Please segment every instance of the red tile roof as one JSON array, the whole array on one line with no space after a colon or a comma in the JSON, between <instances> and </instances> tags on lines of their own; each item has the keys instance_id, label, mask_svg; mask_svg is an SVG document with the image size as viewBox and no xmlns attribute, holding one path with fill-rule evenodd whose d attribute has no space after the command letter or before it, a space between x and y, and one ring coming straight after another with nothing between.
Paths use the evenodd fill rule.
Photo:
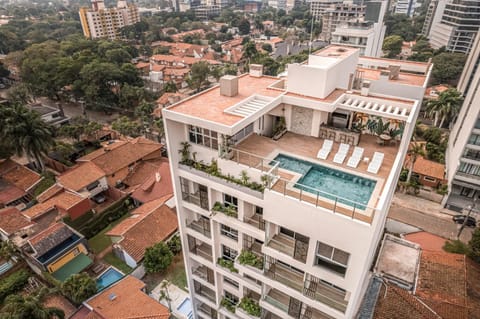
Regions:
<instances>
[{"instance_id":1,"label":"red tile roof","mask_svg":"<svg viewBox=\"0 0 480 319\"><path fill-rule=\"evenodd\" d=\"M73 191L79 191L81 190L90 184L101 179L103 177L105 177L105 172L101 169L93 162L87 162L76 166L62 174L57 179L60 184L66 188Z\"/></svg>"},{"instance_id":2,"label":"red tile roof","mask_svg":"<svg viewBox=\"0 0 480 319\"><path fill-rule=\"evenodd\" d=\"M138 223L128 230L124 235L124 239L117 243L137 262L142 261L145 251L145 249L155 244L167 239L177 231L178 227L177 216L174 211L164 204L144 218Z\"/></svg>"},{"instance_id":3,"label":"red tile roof","mask_svg":"<svg viewBox=\"0 0 480 319\"><path fill-rule=\"evenodd\" d=\"M0 229L9 236L10 235L20 230L34 224L23 216L17 208L13 207L8 207L0 210Z\"/></svg>"},{"instance_id":4,"label":"red tile roof","mask_svg":"<svg viewBox=\"0 0 480 319\"><path fill-rule=\"evenodd\" d=\"M443 180L445 176L445 165L435 162L428 160L421 156L418 156L414 164L413 171L414 172L425 176L429 176L435 178L439 180ZM405 167L410 167L410 158L408 155L405 160Z\"/></svg>"},{"instance_id":5,"label":"red tile roof","mask_svg":"<svg viewBox=\"0 0 480 319\"><path fill-rule=\"evenodd\" d=\"M85 318L130 319L168 319L170 316L168 309L142 291L145 287L144 283L132 276L128 275L126 277L85 302L88 306L92 308L91 312L99 316L87 317Z\"/></svg>"},{"instance_id":6,"label":"red tile roof","mask_svg":"<svg viewBox=\"0 0 480 319\"><path fill-rule=\"evenodd\" d=\"M39 195L36 198L39 203L45 202L47 200L51 198L64 190L65 189L57 184L55 184L43 192Z\"/></svg>"},{"instance_id":7,"label":"red tile roof","mask_svg":"<svg viewBox=\"0 0 480 319\"><path fill-rule=\"evenodd\" d=\"M5 159L7 160L0 161L0 178L3 179L21 189L27 191L31 188L43 178L39 174L20 164L10 159Z\"/></svg>"},{"instance_id":8,"label":"red tile roof","mask_svg":"<svg viewBox=\"0 0 480 319\"><path fill-rule=\"evenodd\" d=\"M173 196L173 185L171 176L169 163L167 159L163 159L159 162L155 163L157 165L152 165L153 170L146 172L145 177L142 182L131 195L131 197L143 203L145 203L161 197L168 196L170 197ZM144 167L149 166L150 163L146 162Z\"/></svg>"},{"instance_id":9,"label":"red tile roof","mask_svg":"<svg viewBox=\"0 0 480 319\"><path fill-rule=\"evenodd\" d=\"M45 202L39 203L22 212L22 214L31 220L36 218L49 211L55 208L60 208L64 210L68 210L79 203L85 199L85 198L78 194L67 191L64 191L52 197Z\"/></svg>"},{"instance_id":10,"label":"red tile roof","mask_svg":"<svg viewBox=\"0 0 480 319\"><path fill-rule=\"evenodd\" d=\"M0 179L0 204L6 205L16 200L22 198L25 194L26 196L26 192L19 188L11 184Z\"/></svg>"}]
</instances>

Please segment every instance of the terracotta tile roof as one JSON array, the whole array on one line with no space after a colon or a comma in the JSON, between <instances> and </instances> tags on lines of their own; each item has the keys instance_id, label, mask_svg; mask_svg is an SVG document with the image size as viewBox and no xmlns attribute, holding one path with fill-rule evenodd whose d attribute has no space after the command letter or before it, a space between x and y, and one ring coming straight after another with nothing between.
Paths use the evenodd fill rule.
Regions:
<instances>
[{"instance_id":1,"label":"terracotta tile roof","mask_svg":"<svg viewBox=\"0 0 480 319\"><path fill-rule=\"evenodd\" d=\"M43 192L39 195L36 198L39 203L45 202L47 200L51 198L64 190L64 188L57 184L55 184Z\"/></svg>"},{"instance_id":2,"label":"terracotta tile roof","mask_svg":"<svg viewBox=\"0 0 480 319\"><path fill-rule=\"evenodd\" d=\"M55 295L50 295L45 298L42 304L46 307L53 307L58 308L64 311L65 317L65 318L69 318L75 313L76 309L66 298L58 294L53 294Z\"/></svg>"},{"instance_id":3,"label":"terracotta tile roof","mask_svg":"<svg viewBox=\"0 0 480 319\"><path fill-rule=\"evenodd\" d=\"M172 76L172 75L177 76L184 76L190 72L190 68L166 68L164 71L164 73L167 77L167 75Z\"/></svg>"},{"instance_id":4,"label":"terracotta tile roof","mask_svg":"<svg viewBox=\"0 0 480 319\"><path fill-rule=\"evenodd\" d=\"M205 61L209 63L210 64L221 64L218 61L201 58L197 58L185 56L183 57L171 55L167 55L157 54L151 57L151 60L158 63L158 62L177 63L183 63L188 65L192 65L196 63L201 61Z\"/></svg>"},{"instance_id":5,"label":"terracotta tile roof","mask_svg":"<svg viewBox=\"0 0 480 319\"><path fill-rule=\"evenodd\" d=\"M92 308L92 312L96 313L100 317L87 317L90 318L126 319L168 319L170 315L168 309L143 292L145 284L141 281L132 276L128 275L126 277L85 302L88 306Z\"/></svg>"},{"instance_id":6,"label":"terracotta tile roof","mask_svg":"<svg viewBox=\"0 0 480 319\"><path fill-rule=\"evenodd\" d=\"M62 174L63 175L58 176L57 180L60 184L66 188L74 191L78 191L84 188L90 184L101 179L103 177L105 177L105 172L98 167L95 163L91 162L87 162L76 166Z\"/></svg>"},{"instance_id":7,"label":"terracotta tile roof","mask_svg":"<svg viewBox=\"0 0 480 319\"><path fill-rule=\"evenodd\" d=\"M413 171L415 173L435 178L439 180L444 180L445 174L445 165L435 162L428 160L421 156L418 156L414 164ZM404 167L408 168L410 165L410 158L407 154Z\"/></svg>"},{"instance_id":8,"label":"terracotta tile roof","mask_svg":"<svg viewBox=\"0 0 480 319\"><path fill-rule=\"evenodd\" d=\"M8 207L0 210L0 229L9 236L10 235L20 230L34 224L23 216L17 208L13 207Z\"/></svg>"},{"instance_id":9,"label":"terracotta tile roof","mask_svg":"<svg viewBox=\"0 0 480 319\"><path fill-rule=\"evenodd\" d=\"M156 100L156 103L164 106L172 102L170 101L173 100L177 100L177 98L179 102L181 100L186 97L189 96L178 92L174 93L170 92L166 92L168 93L165 93L160 97ZM154 115L160 115L156 117L161 117L161 107L160 109L160 113L158 114L156 114L157 109L155 110L154 111Z\"/></svg>"},{"instance_id":10,"label":"terracotta tile roof","mask_svg":"<svg viewBox=\"0 0 480 319\"><path fill-rule=\"evenodd\" d=\"M20 164L10 159L5 159L7 160L0 161L0 179L6 180L8 182L25 191L27 191L33 186L43 178L39 174Z\"/></svg>"},{"instance_id":11,"label":"terracotta tile roof","mask_svg":"<svg viewBox=\"0 0 480 319\"><path fill-rule=\"evenodd\" d=\"M261 77L253 77L246 74L239 77L239 81L238 85L239 91L237 95L233 97L229 97L221 95L219 85L211 88L169 107L168 110L211 121L227 125L232 125L243 119L243 117L225 113L224 110L233 105L249 97L253 94L257 94L272 97L278 96L284 92L266 88L278 80L278 78L265 76Z\"/></svg>"},{"instance_id":12,"label":"terracotta tile roof","mask_svg":"<svg viewBox=\"0 0 480 319\"><path fill-rule=\"evenodd\" d=\"M409 318L414 319L439 319L440 317L426 307L417 297L405 290L397 287L390 284L382 285L377 302L373 318L376 319L405 319Z\"/></svg>"},{"instance_id":13,"label":"terracotta tile roof","mask_svg":"<svg viewBox=\"0 0 480 319\"><path fill-rule=\"evenodd\" d=\"M128 230L124 235L124 239L117 243L137 262L143 259L145 249L157 243L167 239L176 232L178 228L177 215L167 205L162 205L144 218L138 223Z\"/></svg>"},{"instance_id":14,"label":"terracotta tile roof","mask_svg":"<svg viewBox=\"0 0 480 319\"><path fill-rule=\"evenodd\" d=\"M161 72L162 71L167 67L164 65L153 64L151 67L151 71L157 72Z\"/></svg>"},{"instance_id":15,"label":"terracotta tile roof","mask_svg":"<svg viewBox=\"0 0 480 319\"><path fill-rule=\"evenodd\" d=\"M99 157L103 155L107 152L111 151L128 143L128 141L126 140L115 140L109 142L102 147L78 159L77 161L89 161Z\"/></svg>"},{"instance_id":16,"label":"terracotta tile roof","mask_svg":"<svg viewBox=\"0 0 480 319\"><path fill-rule=\"evenodd\" d=\"M466 272L467 286L466 284L467 292L467 299L469 307L469 319L480 319L480 265L472 261L471 259L467 258L466 263Z\"/></svg>"},{"instance_id":17,"label":"terracotta tile roof","mask_svg":"<svg viewBox=\"0 0 480 319\"><path fill-rule=\"evenodd\" d=\"M140 178L144 176L144 178L138 180L142 182L141 183L132 194L131 197L143 203L144 203L166 196L173 196L173 185L168 160L162 159L159 163L157 162L155 166L153 171L151 170L144 172L147 174L138 174L137 178L140 177ZM150 163L145 163L144 167L148 167ZM132 182L134 181L132 178Z\"/></svg>"},{"instance_id":18,"label":"terracotta tile roof","mask_svg":"<svg viewBox=\"0 0 480 319\"><path fill-rule=\"evenodd\" d=\"M36 218L54 208L59 208L67 210L84 200L85 198L77 194L68 191L64 191L60 193L44 202L37 204L22 212L22 214L31 220Z\"/></svg>"},{"instance_id":19,"label":"terracotta tile roof","mask_svg":"<svg viewBox=\"0 0 480 319\"><path fill-rule=\"evenodd\" d=\"M441 252L444 252L443 247L445 243L446 239L436 235L423 231L407 234L403 238L407 240L416 243L420 245L421 249L425 250Z\"/></svg>"},{"instance_id":20,"label":"terracotta tile roof","mask_svg":"<svg viewBox=\"0 0 480 319\"><path fill-rule=\"evenodd\" d=\"M138 69L148 68L150 67L150 63L146 62L140 62L136 64L135 63L135 67Z\"/></svg>"},{"instance_id":21,"label":"terracotta tile roof","mask_svg":"<svg viewBox=\"0 0 480 319\"><path fill-rule=\"evenodd\" d=\"M449 89L450 87L450 86L442 84L438 85L429 87L425 90L425 95L423 95L427 98L437 98L439 93L441 93Z\"/></svg>"},{"instance_id":22,"label":"terracotta tile roof","mask_svg":"<svg viewBox=\"0 0 480 319\"><path fill-rule=\"evenodd\" d=\"M108 236L121 236L123 235L134 226L140 222L148 215L153 212L165 203L172 196L164 196L163 198L159 198L153 201L144 204L139 207L131 212L131 216L125 219L121 222L115 226L109 231L105 234Z\"/></svg>"},{"instance_id":23,"label":"terracotta tile roof","mask_svg":"<svg viewBox=\"0 0 480 319\"><path fill-rule=\"evenodd\" d=\"M40 232L28 240L31 245L35 250L37 256L40 256L47 252L74 234L72 230L65 224L61 222L59 222L52 225L46 229Z\"/></svg>"},{"instance_id":24,"label":"terracotta tile roof","mask_svg":"<svg viewBox=\"0 0 480 319\"><path fill-rule=\"evenodd\" d=\"M147 139L141 137L128 141L120 141L107 146L85 156L77 160L80 161L91 161L95 164L108 175L112 174L123 168L124 168L149 155L160 150L162 145ZM95 156L91 154L96 153Z\"/></svg>"},{"instance_id":25,"label":"terracotta tile roof","mask_svg":"<svg viewBox=\"0 0 480 319\"><path fill-rule=\"evenodd\" d=\"M171 35L171 37L174 41L178 41L180 40L184 37L188 35L193 35L197 34L201 36L199 37L203 37L205 33L206 32L202 29L194 29L196 30L192 30L179 33Z\"/></svg>"},{"instance_id":26,"label":"terracotta tile roof","mask_svg":"<svg viewBox=\"0 0 480 319\"><path fill-rule=\"evenodd\" d=\"M25 191L5 181L0 178L0 204L6 205L16 200L21 198L28 193L25 192Z\"/></svg>"}]
</instances>

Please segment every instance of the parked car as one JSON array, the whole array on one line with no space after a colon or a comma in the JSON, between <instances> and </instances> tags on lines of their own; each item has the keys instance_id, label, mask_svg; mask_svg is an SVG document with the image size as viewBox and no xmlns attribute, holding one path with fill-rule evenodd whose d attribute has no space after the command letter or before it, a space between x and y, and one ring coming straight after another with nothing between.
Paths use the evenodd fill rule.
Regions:
<instances>
[{"instance_id":1,"label":"parked car","mask_svg":"<svg viewBox=\"0 0 480 319\"><path fill-rule=\"evenodd\" d=\"M467 217L466 215L456 215L452 218L455 223L459 224L463 224L465 220ZM469 216L466 222L466 226L471 227L476 227L476 219L473 217Z\"/></svg>"},{"instance_id":2,"label":"parked car","mask_svg":"<svg viewBox=\"0 0 480 319\"><path fill-rule=\"evenodd\" d=\"M100 204L106 201L106 198L104 194L102 193L96 195L91 198L95 203Z\"/></svg>"}]
</instances>

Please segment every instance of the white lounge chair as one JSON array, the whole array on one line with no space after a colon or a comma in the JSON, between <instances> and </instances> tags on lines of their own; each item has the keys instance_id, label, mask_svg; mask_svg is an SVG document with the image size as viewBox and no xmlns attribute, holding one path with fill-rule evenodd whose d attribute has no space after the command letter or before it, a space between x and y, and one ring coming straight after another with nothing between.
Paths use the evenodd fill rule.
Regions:
<instances>
[{"instance_id":1,"label":"white lounge chair","mask_svg":"<svg viewBox=\"0 0 480 319\"><path fill-rule=\"evenodd\" d=\"M341 143L339 148L335 156L333 161L336 163L341 164L343 163L346 157L350 147L350 145L348 144Z\"/></svg>"},{"instance_id":2,"label":"white lounge chair","mask_svg":"<svg viewBox=\"0 0 480 319\"><path fill-rule=\"evenodd\" d=\"M367 169L368 172L375 174L377 174L383 162L384 156L384 154L379 152L375 152L373 156L372 160L369 165Z\"/></svg>"},{"instance_id":3,"label":"white lounge chair","mask_svg":"<svg viewBox=\"0 0 480 319\"><path fill-rule=\"evenodd\" d=\"M333 146L333 140L325 139L322 148L318 151L317 156L317 158L325 160L328 156Z\"/></svg>"},{"instance_id":4,"label":"white lounge chair","mask_svg":"<svg viewBox=\"0 0 480 319\"><path fill-rule=\"evenodd\" d=\"M347 166L351 167L356 168L361 160L362 157L364 152L364 148L360 147L355 147L353 152L347 163Z\"/></svg>"}]
</instances>

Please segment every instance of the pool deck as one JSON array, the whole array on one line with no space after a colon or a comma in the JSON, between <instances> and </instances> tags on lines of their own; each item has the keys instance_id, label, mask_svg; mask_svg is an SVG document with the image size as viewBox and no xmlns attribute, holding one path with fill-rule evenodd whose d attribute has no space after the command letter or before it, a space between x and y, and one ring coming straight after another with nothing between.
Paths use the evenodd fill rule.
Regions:
<instances>
[{"instance_id":1,"label":"pool deck","mask_svg":"<svg viewBox=\"0 0 480 319\"><path fill-rule=\"evenodd\" d=\"M367 207L375 207L379 197L383 189L384 183L389 175L398 152L398 146L394 145L381 145L377 144L376 137L371 135L361 135L359 146L364 148L363 158L367 157L371 160L375 151L384 153L384 159L378 174L367 173L368 163L362 159L356 169L346 165L355 147L351 146L343 164L338 164L333 162L334 157L341 143L334 143L332 150L326 160L316 158L317 153L323 146L324 139L318 138L288 132L282 137L276 141L270 138L254 134L250 136L237 145L235 149L268 159L273 159L280 153L292 156L335 169L377 181L377 183ZM285 180L291 181L292 185L299 178L299 174L292 173L285 170L279 170L279 175ZM255 157L243 156L239 156L239 162L252 166L256 166ZM285 188L285 181L279 180L273 187L273 189L283 193ZM373 217L373 212L366 211L362 213L365 217L365 222L370 222ZM347 215L352 215L351 209L346 209L342 212L342 207L336 209ZM325 201L320 205L327 208L331 208L332 202ZM287 186L287 193L292 193L295 191ZM311 202L315 200L313 196L309 201L308 197L306 200Z\"/></svg>"},{"instance_id":2,"label":"pool deck","mask_svg":"<svg viewBox=\"0 0 480 319\"><path fill-rule=\"evenodd\" d=\"M188 319L186 316L178 311L178 308L186 298L189 298L189 294L173 284L169 283L167 287L168 292L171 302L172 314L177 318L184 319ZM162 283L161 283L151 291L150 296L157 301L168 308L168 304L165 299L159 300L161 293L162 288L161 287Z\"/></svg>"}]
</instances>

